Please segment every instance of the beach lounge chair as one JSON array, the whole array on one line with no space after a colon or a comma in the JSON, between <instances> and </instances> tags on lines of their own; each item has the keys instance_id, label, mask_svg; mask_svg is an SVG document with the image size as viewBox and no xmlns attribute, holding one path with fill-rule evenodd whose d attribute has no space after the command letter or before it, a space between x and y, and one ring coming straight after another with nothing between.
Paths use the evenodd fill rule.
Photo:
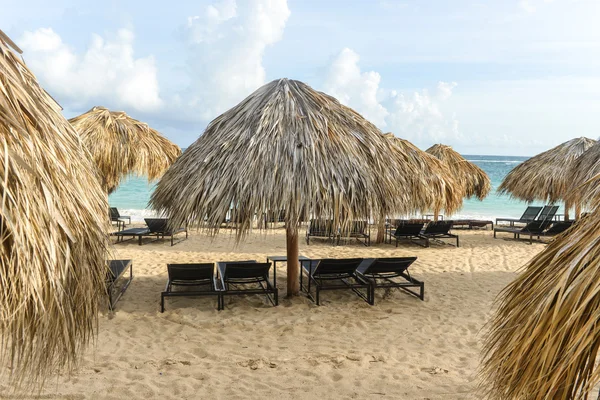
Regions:
<instances>
[{"instance_id":1,"label":"beach lounge chair","mask_svg":"<svg viewBox=\"0 0 600 400\"><path fill-rule=\"evenodd\" d=\"M420 234L424 227L424 223L399 222L398 227L394 230L389 230L387 231L391 243L391 238L395 238L396 243L396 247L398 247L398 242L401 240L409 240L409 241L424 247L428 247L429 245L428 241L421 238Z\"/></svg>"},{"instance_id":2,"label":"beach lounge chair","mask_svg":"<svg viewBox=\"0 0 600 400\"><path fill-rule=\"evenodd\" d=\"M123 216L121 215L116 207L110 207L109 210L111 222L116 222L117 224L117 229L120 230L124 229L126 224L125 221L126 219L128 225L131 224L131 217L129 216Z\"/></svg>"},{"instance_id":3,"label":"beach lounge chair","mask_svg":"<svg viewBox=\"0 0 600 400\"><path fill-rule=\"evenodd\" d=\"M338 237L338 246L341 239L354 238L360 243L366 246L370 246L370 227L368 221L351 221L349 228L341 231Z\"/></svg>"},{"instance_id":4,"label":"beach lounge chair","mask_svg":"<svg viewBox=\"0 0 600 400\"><path fill-rule=\"evenodd\" d=\"M232 295L262 294L266 296L269 302L275 306L278 306L278 292L275 280L271 282L269 278L269 273L271 266L271 262L262 263L258 263L253 259L248 261L241 261L221 262L217 263L218 281L219 279L221 294L221 305L220 310L224 309L224 297Z\"/></svg>"},{"instance_id":5,"label":"beach lounge chair","mask_svg":"<svg viewBox=\"0 0 600 400\"><path fill-rule=\"evenodd\" d=\"M183 296L187 297L206 296L217 295L217 309L221 309L221 293L217 288L218 286L215 278L214 269L214 263L189 263L187 264L167 264L168 276L168 280L165 289L161 294L161 313L164 312L164 308L165 297L178 297ZM179 287L188 289L192 288L195 290L174 290Z\"/></svg>"},{"instance_id":6,"label":"beach lounge chair","mask_svg":"<svg viewBox=\"0 0 600 400\"><path fill-rule=\"evenodd\" d=\"M161 238L170 237L172 247L174 244L174 235L181 233L185 233L185 238L188 239L188 233L187 229L182 227L175 230L169 229L169 220L165 218L144 218L145 221L148 227L149 231L148 233L144 234L144 236L153 236L157 237L157 240ZM140 243L141 245L141 238Z\"/></svg>"},{"instance_id":7,"label":"beach lounge chair","mask_svg":"<svg viewBox=\"0 0 600 400\"><path fill-rule=\"evenodd\" d=\"M311 219L308 227L306 237L306 242L309 246L311 237L325 238L329 240L334 240L338 233L334 233L333 226L333 220L317 219Z\"/></svg>"},{"instance_id":8,"label":"beach lounge chair","mask_svg":"<svg viewBox=\"0 0 600 400\"><path fill-rule=\"evenodd\" d=\"M419 235L419 237L426 240L426 246L424 247L429 247L431 241L434 241L445 244L451 244L442 241L441 239L452 239L456 240L456 247L459 247L459 236L449 232L453 225L453 220L446 220L444 221L440 221L430 222L427 226Z\"/></svg>"},{"instance_id":9,"label":"beach lounge chair","mask_svg":"<svg viewBox=\"0 0 600 400\"><path fill-rule=\"evenodd\" d=\"M487 230L487 225L491 225L492 231L494 227L494 222L490 220L483 220L465 219L460 220L453 220L452 229L469 229L471 230L475 228L486 228Z\"/></svg>"},{"instance_id":10,"label":"beach lounge chair","mask_svg":"<svg viewBox=\"0 0 600 400\"><path fill-rule=\"evenodd\" d=\"M519 219L505 218L497 218L496 221L497 226L501 222L509 222L509 226L514 226L515 223L522 223L526 224L536 219L536 218L542 209L542 207L536 206L528 206L523 214Z\"/></svg>"},{"instance_id":11,"label":"beach lounge chair","mask_svg":"<svg viewBox=\"0 0 600 400\"><path fill-rule=\"evenodd\" d=\"M512 233L514 239L520 239L521 235L529 237L529 243L532 244L534 237L541 238L539 237L544 236L544 232L552 225L553 221L551 220L536 220L528 223L526 226L521 228L517 227L499 227L497 226L494 230L494 237L495 239L498 232L508 233Z\"/></svg>"},{"instance_id":12,"label":"beach lounge chair","mask_svg":"<svg viewBox=\"0 0 600 400\"><path fill-rule=\"evenodd\" d=\"M366 281L357 275L356 271L363 259L359 258L353 259L326 259L301 261L300 286L301 291L305 290L308 297L319 306L320 304L320 292L330 290L345 290L349 289L353 291L360 297L371 304L371 285ZM306 275L308 284L304 285L303 275ZM315 297L311 292L311 287L315 288ZM366 289L366 294L362 293L359 289Z\"/></svg>"},{"instance_id":13,"label":"beach lounge chair","mask_svg":"<svg viewBox=\"0 0 600 400\"><path fill-rule=\"evenodd\" d=\"M357 274L371 285L371 295L370 304L374 304L374 293L376 289L385 288L397 288L403 290L424 301L424 283L412 277L407 269L417 260L417 257L402 257L400 258L388 258L366 259L361 263L357 269ZM410 290L417 287L418 291Z\"/></svg>"},{"instance_id":14,"label":"beach lounge chair","mask_svg":"<svg viewBox=\"0 0 600 400\"><path fill-rule=\"evenodd\" d=\"M126 291L130 284L133 278L132 269L132 260L107 260L108 270L106 278L106 285L109 302L109 310L114 310L115 305ZM118 287L117 282L123 278L123 282Z\"/></svg>"},{"instance_id":15,"label":"beach lounge chair","mask_svg":"<svg viewBox=\"0 0 600 400\"><path fill-rule=\"evenodd\" d=\"M132 238L127 240L138 238L138 244L142 246L142 238L150 233L150 230L147 228L128 228L130 229L119 230L121 231L114 232L110 235L117 236L117 243L127 241L123 239L126 237L130 237Z\"/></svg>"}]
</instances>

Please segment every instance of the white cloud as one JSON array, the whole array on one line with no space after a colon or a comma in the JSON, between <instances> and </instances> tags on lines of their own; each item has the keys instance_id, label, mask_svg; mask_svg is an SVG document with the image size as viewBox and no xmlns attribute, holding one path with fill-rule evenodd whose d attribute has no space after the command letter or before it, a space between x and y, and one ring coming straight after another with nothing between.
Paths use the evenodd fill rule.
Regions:
<instances>
[{"instance_id":1,"label":"white cloud","mask_svg":"<svg viewBox=\"0 0 600 400\"><path fill-rule=\"evenodd\" d=\"M325 91L337 98L344 104L357 108L365 117L375 124L382 128L386 126L386 118L389 114L378 98L379 86L382 77L377 73L372 71L362 73L358 65L359 55L351 49L345 48L341 52L332 63L326 83Z\"/></svg>"},{"instance_id":2,"label":"white cloud","mask_svg":"<svg viewBox=\"0 0 600 400\"><path fill-rule=\"evenodd\" d=\"M188 66L191 82L191 93L180 97L185 106L197 109L202 120L209 120L236 104L253 91L265 83L266 75L263 65L263 58L266 48L281 40L290 11L287 5L287 0L248 0L238 4L233 0L223 0L207 7L201 15L190 17L185 32L189 47L190 56Z\"/></svg>"},{"instance_id":3,"label":"white cloud","mask_svg":"<svg viewBox=\"0 0 600 400\"><path fill-rule=\"evenodd\" d=\"M161 104L156 68L153 57L135 58L133 49L134 35L130 30L120 29L113 40L106 40L98 35L94 35L88 48L81 55L63 42L60 36L52 28L41 28L32 32L26 31L18 42L25 52L26 61L49 92L77 107L87 106L91 103L113 107L127 107L142 111L156 110Z\"/></svg>"},{"instance_id":4,"label":"white cloud","mask_svg":"<svg viewBox=\"0 0 600 400\"><path fill-rule=\"evenodd\" d=\"M447 117L441 109L441 105L449 100L457 83L453 82L438 82L436 89L432 95L427 89L406 93L392 89L385 89L380 87L381 77L379 73L373 71L367 72L362 72L359 65L359 55L352 50L347 48L341 51L331 64L325 84L325 91L339 99L343 103L353 108L384 131L391 131L397 135L410 140L416 140L422 142L432 142L461 140L462 136L459 130L459 123L454 114Z\"/></svg>"}]
</instances>

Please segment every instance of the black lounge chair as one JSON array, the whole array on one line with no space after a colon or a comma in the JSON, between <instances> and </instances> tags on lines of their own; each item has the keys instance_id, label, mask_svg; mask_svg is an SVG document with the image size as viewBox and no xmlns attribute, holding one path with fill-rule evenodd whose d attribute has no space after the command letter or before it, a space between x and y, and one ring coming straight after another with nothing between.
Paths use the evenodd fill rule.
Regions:
<instances>
[{"instance_id":1,"label":"black lounge chair","mask_svg":"<svg viewBox=\"0 0 600 400\"><path fill-rule=\"evenodd\" d=\"M117 227L119 230L119 226L122 226L124 230L125 223L126 219L129 226L131 223L131 217L129 216L125 216L121 215L116 207L109 207L111 223L112 222L117 222Z\"/></svg>"},{"instance_id":2,"label":"black lounge chair","mask_svg":"<svg viewBox=\"0 0 600 400\"><path fill-rule=\"evenodd\" d=\"M551 220L537 220L529 222L525 227L520 228L518 227L496 227L494 230L494 238L496 238L497 232L512 233L514 239L520 239L521 235L528 236L529 238L529 243L532 244L533 242L533 238L535 237L539 238L544 235L544 231L552 225L553 221Z\"/></svg>"},{"instance_id":3,"label":"black lounge chair","mask_svg":"<svg viewBox=\"0 0 600 400\"><path fill-rule=\"evenodd\" d=\"M145 221L148 227L149 232L143 236L153 236L157 237L157 240L161 238L170 237L171 241L171 246L175 245L174 244L174 236L179 233L185 233L185 238L188 239L188 233L187 228L169 229L169 220L165 218L144 218ZM141 244L141 238L140 240L140 246Z\"/></svg>"},{"instance_id":4,"label":"black lounge chair","mask_svg":"<svg viewBox=\"0 0 600 400\"><path fill-rule=\"evenodd\" d=\"M475 228L483 228L487 229L487 225L491 225L492 231L494 227L494 222L490 220L486 220L464 219L461 220L453 220L452 229L467 229L471 230Z\"/></svg>"},{"instance_id":5,"label":"black lounge chair","mask_svg":"<svg viewBox=\"0 0 600 400\"><path fill-rule=\"evenodd\" d=\"M217 263L218 279L220 283L221 297L221 301L220 310L224 309L224 297L231 295L264 294L274 307L278 305L278 291L276 285L275 279L271 282L269 278L269 273L271 266L271 262L261 263L252 260L250 261L243 261L221 262ZM247 286L255 286L249 288Z\"/></svg>"},{"instance_id":6,"label":"black lounge chair","mask_svg":"<svg viewBox=\"0 0 600 400\"><path fill-rule=\"evenodd\" d=\"M340 234L338 237L338 246L341 239L354 238L360 243L366 246L370 246L370 227L368 221L351 221L349 228L340 232Z\"/></svg>"},{"instance_id":7,"label":"black lounge chair","mask_svg":"<svg viewBox=\"0 0 600 400\"><path fill-rule=\"evenodd\" d=\"M374 304L374 293L375 289L384 288L397 288L403 290L424 301L424 282L418 280L412 277L408 270L411 264L417 260L417 257L402 257L400 258L388 258L366 259L361 263L357 269L357 274L371 285L371 295L370 304ZM418 288L418 292L410 289L412 288ZM393 280L401 277L401 281Z\"/></svg>"},{"instance_id":8,"label":"black lounge chair","mask_svg":"<svg viewBox=\"0 0 600 400\"><path fill-rule=\"evenodd\" d=\"M570 221L554 221L550 227L544 232L542 236L550 237L558 235L564 232L570 228L574 225L576 221L572 220L568 220Z\"/></svg>"},{"instance_id":9,"label":"black lounge chair","mask_svg":"<svg viewBox=\"0 0 600 400\"><path fill-rule=\"evenodd\" d=\"M536 206L528 206L523 214L519 219L507 218L497 218L496 221L497 226L501 222L509 222L509 226L514 226L515 223L522 223L526 224L536 219L536 218L542 209L542 207Z\"/></svg>"},{"instance_id":10,"label":"black lounge chair","mask_svg":"<svg viewBox=\"0 0 600 400\"><path fill-rule=\"evenodd\" d=\"M320 292L327 290L344 290L349 289L353 291L360 297L371 304L371 285L357 274L357 269L363 259L358 258L354 259L326 259L301 261L300 285L300 289L305 290L308 297L319 306L320 304ZM307 286L304 285L303 275L307 275ZM311 292L311 286L315 288L315 298ZM362 293L359 289L366 289L367 294Z\"/></svg>"},{"instance_id":11,"label":"black lounge chair","mask_svg":"<svg viewBox=\"0 0 600 400\"><path fill-rule=\"evenodd\" d=\"M217 295L217 310L221 309L221 292L217 290L217 286L214 271L214 263L190 263L188 264L167 264L168 274L168 280L165 289L161 294L161 313L164 312L164 308L165 297L179 297L183 296L187 297L206 296ZM195 290L173 290L177 287L188 288L195 288Z\"/></svg>"},{"instance_id":12,"label":"black lounge chair","mask_svg":"<svg viewBox=\"0 0 600 400\"><path fill-rule=\"evenodd\" d=\"M132 238L127 240L138 239L138 244L142 246L142 238L150 233L150 230L147 228L130 228L114 232L110 235L117 236L117 243L127 241L123 239L126 237L130 237Z\"/></svg>"},{"instance_id":13,"label":"black lounge chair","mask_svg":"<svg viewBox=\"0 0 600 400\"><path fill-rule=\"evenodd\" d=\"M396 222L399 224L395 230L388 230L388 235L390 239L390 244L392 238L395 238L397 248L399 240L409 240L409 241L424 247L428 247L430 245L426 239L424 242L420 235L425 223L419 222L420 223L404 222Z\"/></svg>"},{"instance_id":14,"label":"black lounge chair","mask_svg":"<svg viewBox=\"0 0 600 400\"><path fill-rule=\"evenodd\" d=\"M441 239L456 239L456 247L459 247L459 236L448 232L452 229L453 224L453 220L446 220L444 221L440 221L430 222L424 230L420 233L419 237L426 240L426 247L429 247L430 241L434 241L445 244L451 244L442 241Z\"/></svg>"},{"instance_id":15,"label":"black lounge chair","mask_svg":"<svg viewBox=\"0 0 600 400\"><path fill-rule=\"evenodd\" d=\"M126 291L130 284L133 278L132 269L132 260L108 260L108 271L106 279L106 285L109 302L109 310L114 310L115 305ZM122 278L124 279L123 283L119 286L117 286L117 282Z\"/></svg>"},{"instance_id":16,"label":"black lounge chair","mask_svg":"<svg viewBox=\"0 0 600 400\"><path fill-rule=\"evenodd\" d=\"M336 235L333 229L333 220L317 219L311 219L308 227L306 237L306 242L309 246L311 237L325 238L329 240L334 240Z\"/></svg>"}]
</instances>

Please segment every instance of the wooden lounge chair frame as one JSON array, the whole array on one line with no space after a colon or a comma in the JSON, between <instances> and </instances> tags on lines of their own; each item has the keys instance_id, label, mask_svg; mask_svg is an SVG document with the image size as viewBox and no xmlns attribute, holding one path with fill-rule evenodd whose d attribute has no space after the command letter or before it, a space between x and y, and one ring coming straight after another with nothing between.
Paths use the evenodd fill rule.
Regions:
<instances>
[{"instance_id":1,"label":"wooden lounge chair frame","mask_svg":"<svg viewBox=\"0 0 600 400\"><path fill-rule=\"evenodd\" d=\"M220 310L222 302L221 292L218 288L216 277L214 273L214 263L187 263L185 264L167 264L168 274L169 277L166 284L165 289L161 294L161 313L163 313L165 308L165 297L187 297L210 296L217 296L217 309ZM209 290L196 290L176 291L172 289L175 287L202 287L208 286Z\"/></svg>"},{"instance_id":2,"label":"wooden lounge chair frame","mask_svg":"<svg viewBox=\"0 0 600 400\"><path fill-rule=\"evenodd\" d=\"M417 257L401 257L399 258L388 258L366 259L361 263L357 269L357 274L371 285L371 292L370 304L374 304L375 300L374 297L376 289L385 288L396 288L404 291L424 301L424 282L418 280L411 276L408 269L417 259ZM412 288L417 288L419 291L413 291ZM394 280L401 277L401 281Z\"/></svg>"},{"instance_id":3,"label":"wooden lounge chair frame","mask_svg":"<svg viewBox=\"0 0 600 400\"><path fill-rule=\"evenodd\" d=\"M269 302L274 306L278 306L278 291L275 279L271 282L269 278L269 274L271 267L271 262L259 263L254 260L240 261L217 262L217 278L220 284L221 301L220 310L224 310L224 296L237 295L260 294L265 295ZM259 288L242 289L242 287L251 284L256 284Z\"/></svg>"},{"instance_id":4,"label":"wooden lounge chair frame","mask_svg":"<svg viewBox=\"0 0 600 400\"><path fill-rule=\"evenodd\" d=\"M107 262L109 271L108 271L106 279L106 287L109 301L108 305L110 311L113 311L115 306L127 289L133 280L132 265L132 260L109 260ZM123 276L125 280L121 286L117 286L116 284ZM127 271L130 271L127 277Z\"/></svg>"},{"instance_id":5,"label":"wooden lounge chair frame","mask_svg":"<svg viewBox=\"0 0 600 400\"><path fill-rule=\"evenodd\" d=\"M320 291L343 290L351 290L368 303L372 304L371 284L360 277L355 271L363 260L359 258L357 259L331 259L309 260L301 261L300 282L300 290L305 291L307 296L318 305L320 305ZM304 285L303 275L307 275L307 285ZM311 292L311 287L315 288L315 297ZM362 293L359 289L366 289L367 294ZM341 282L342 284L334 284L334 282Z\"/></svg>"}]
</instances>

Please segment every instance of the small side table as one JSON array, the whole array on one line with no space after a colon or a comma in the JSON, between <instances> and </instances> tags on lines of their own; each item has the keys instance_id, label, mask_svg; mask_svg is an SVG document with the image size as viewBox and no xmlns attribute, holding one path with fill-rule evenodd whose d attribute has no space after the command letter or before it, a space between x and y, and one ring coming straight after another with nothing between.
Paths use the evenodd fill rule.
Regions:
<instances>
[{"instance_id":1,"label":"small side table","mask_svg":"<svg viewBox=\"0 0 600 400\"><path fill-rule=\"evenodd\" d=\"M287 256L267 256L267 262L271 261L273 264L274 278L274 282L276 282L276 266L277 262L287 262ZM304 261L308 261L311 259L302 255L299 255L298 259L301 264Z\"/></svg>"}]
</instances>

